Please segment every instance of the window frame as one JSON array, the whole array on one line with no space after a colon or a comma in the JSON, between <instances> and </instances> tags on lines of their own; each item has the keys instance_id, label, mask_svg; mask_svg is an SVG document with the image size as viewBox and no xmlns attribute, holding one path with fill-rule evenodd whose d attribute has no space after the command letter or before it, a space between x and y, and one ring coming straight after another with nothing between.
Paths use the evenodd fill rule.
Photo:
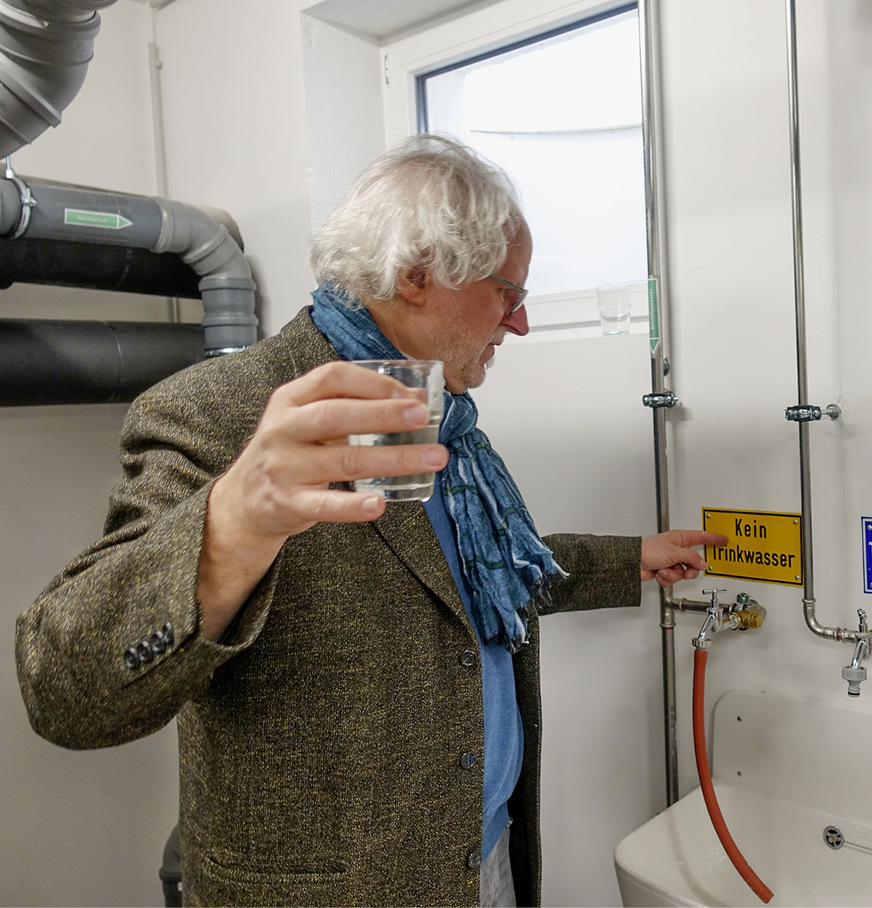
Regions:
<instances>
[{"instance_id":1,"label":"window frame","mask_svg":"<svg viewBox=\"0 0 872 908\"><path fill-rule=\"evenodd\" d=\"M487 50L472 57L453 61L435 69L417 73L415 77L415 108L417 129L420 133L428 130L427 113L426 79L435 77L462 68L504 55L595 24L638 9L637 0L622 0L624 1L594 14L549 29L517 40L511 43Z\"/></svg>"},{"instance_id":2,"label":"window frame","mask_svg":"<svg viewBox=\"0 0 872 908\"><path fill-rule=\"evenodd\" d=\"M530 0L502 0L384 44L382 48L384 68L383 93L385 145L389 147L426 127L423 77L431 76L496 56L581 27L578 23L591 24L638 8L637 0L539 0L532 14ZM566 293L530 295L526 303L531 329L530 339L546 340L601 336L594 287ZM631 333L646 333L648 328L647 281L631 284Z\"/></svg>"}]
</instances>

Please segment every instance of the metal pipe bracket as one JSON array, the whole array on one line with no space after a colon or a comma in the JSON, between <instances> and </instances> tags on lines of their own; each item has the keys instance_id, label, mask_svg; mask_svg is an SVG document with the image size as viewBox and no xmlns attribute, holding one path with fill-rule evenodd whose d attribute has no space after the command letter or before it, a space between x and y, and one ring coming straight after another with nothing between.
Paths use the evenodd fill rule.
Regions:
<instances>
[{"instance_id":1,"label":"metal pipe bracket","mask_svg":"<svg viewBox=\"0 0 872 908\"><path fill-rule=\"evenodd\" d=\"M654 409L661 408L673 408L678 402L678 397L671 391L666 391L661 393L657 393L645 394L642 398L643 405Z\"/></svg>"},{"instance_id":2,"label":"metal pipe bracket","mask_svg":"<svg viewBox=\"0 0 872 908\"><path fill-rule=\"evenodd\" d=\"M812 405L798 405L786 408L785 413L785 417L788 421L801 422L819 421L825 415L834 420L839 418L841 414L841 410L839 406L835 404L830 404L825 409Z\"/></svg>"}]
</instances>

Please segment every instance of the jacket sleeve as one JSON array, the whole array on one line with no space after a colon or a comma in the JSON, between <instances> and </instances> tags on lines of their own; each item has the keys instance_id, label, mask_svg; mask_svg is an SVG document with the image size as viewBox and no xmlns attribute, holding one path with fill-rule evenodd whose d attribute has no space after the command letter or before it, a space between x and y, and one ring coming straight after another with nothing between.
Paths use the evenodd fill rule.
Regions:
<instances>
[{"instance_id":1,"label":"jacket sleeve","mask_svg":"<svg viewBox=\"0 0 872 908\"><path fill-rule=\"evenodd\" d=\"M132 405L126 420L120 449L125 478L113 490L103 538L74 560L17 621L16 654L20 685L31 724L40 735L60 745L77 749L115 745L148 735L168 723L187 701L197 696L209 685L213 671L256 639L267 617L277 564L265 576L242 611L231 635L220 644L203 638L195 593L208 495L213 482L235 456L259 412L259 406L244 415L225 401L210 406L195 402L175 384L172 391L149 392Z\"/></svg>"},{"instance_id":2,"label":"jacket sleeve","mask_svg":"<svg viewBox=\"0 0 872 908\"><path fill-rule=\"evenodd\" d=\"M537 608L543 614L565 611L638 606L641 601L641 537L632 537L556 534L544 537L544 541L552 550L557 562L569 576L551 585L551 601Z\"/></svg>"}]
</instances>

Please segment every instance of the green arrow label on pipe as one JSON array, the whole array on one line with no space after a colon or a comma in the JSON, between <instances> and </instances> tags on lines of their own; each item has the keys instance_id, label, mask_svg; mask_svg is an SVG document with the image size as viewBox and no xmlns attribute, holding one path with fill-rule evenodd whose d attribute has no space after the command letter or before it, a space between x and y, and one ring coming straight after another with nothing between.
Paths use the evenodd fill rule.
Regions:
<instances>
[{"instance_id":1,"label":"green arrow label on pipe","mask_svg":"<svg viewBox=\"0 0 872 908\"><path fill-rule=\"evenodd\" d=\"M116 213L71 209L64 209L64 224L71 226L119 230L132 225L133 222L121 215Z\"/></svg>"},{"instance_id":2,"label":"green arrow label on pipe","mask_svg":"<svg viewBox=\"0 0 872 908\"><path fill-rule=\"evenodd\" d=\"M658 283L657 279L652 277L648 281L648 300L649 322L649 338L652 358L656 353L660 343L660 332L658 298Z\"/></svg>"}]
</instances>

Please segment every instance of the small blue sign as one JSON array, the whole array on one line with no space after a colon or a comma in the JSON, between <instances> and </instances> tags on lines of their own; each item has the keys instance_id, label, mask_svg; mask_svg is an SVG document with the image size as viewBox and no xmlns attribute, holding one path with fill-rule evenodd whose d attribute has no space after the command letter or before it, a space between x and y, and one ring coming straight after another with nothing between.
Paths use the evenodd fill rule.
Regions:
<instances>
[{"instance_id":1,"label":"small blue sign","mask_svg":"<svg viewBox=\"0 0 872 908\"><path fill-rule=\"evenodd\" d=\"M864 550L864 592L868 594L872 593L872 518L866 517L862 517L861 522L863 530Z\"/></svg>"}]
</instances>

